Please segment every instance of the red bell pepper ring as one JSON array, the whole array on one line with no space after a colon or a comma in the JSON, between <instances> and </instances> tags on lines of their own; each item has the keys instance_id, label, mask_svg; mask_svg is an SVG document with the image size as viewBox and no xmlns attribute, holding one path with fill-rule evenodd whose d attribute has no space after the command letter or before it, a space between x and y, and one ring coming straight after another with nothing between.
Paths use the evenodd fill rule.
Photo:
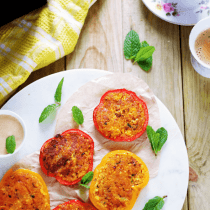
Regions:
<instances>
[{"instance_id":1,"label":"red bell pepper ring","mask_svg":"<svg viewBox=\"0 0 210 210\"><path fill-rule=\"evenodd\" d=\"M145 131L148 124L149 118L148 109L146 103L135 94L137 93L124 89L116 89L114 90L110 90L105 93L101 98L98 106L94 109L93 114L93 118L94 124L97 130L106 138L116 142L120 142L124 141L128 142L133 141L141 136ZM100 131L98 123L96 119L97 112L98 112L101 106L103 106L105 98L109 93L126 93L130 95L134 100L140 102L140 103L142 106L143 112L144 110L145 121L142 127L142 130L138 133L130 137L125 138L120 136L118 136L115 138L110 137L105 135L102 131Z\"/></svg>"},{"instance_id":2,"label":"red bell pepper ring","mask_svg":"<svg viewBox=\"0 0 210 210\"><path fill-rule=\"evenodd\" d=\"M72 204L72 208L74 205L74 207L78 207L79 208L80 206L81 210L85 209L83 210L98 210L92 206L92 205L88 203L84 203L78 200L71 200L69 201L59 205L55 208L52 210L68 210L73 209L69 206ZM82 208L83 207L85 208Z\"/></svg>"},{"instance_id":3,"label":"red bell pepper ring","mask_svg":"<svg viewBox=\"0 0 210 210\"><path fill-rule=\"evenodd\" d=\"M42 146L40 150L40 153L39 160L42 171L48 176L56 178L58 182L64 185L73 185L77 183L81 180L83 176L75 180L70 182L62 179L61 177L57 176L55 175L57 174L52 173L45 168L44 163L44 159L43 161L44 155L43 155L45 147L50 141L57 139L56 138L56 137L52 138L51 138L45 142ZM64 136L67 134L74 134L72 133L78 134L84 137L85 138L89 139L90 147L90 152L89 157L90 162L88 170L85 172L87 173L93 169L93 162L94 144L93 139L87 134L82 131L78 129L71 129L64 131L60 136L66 137Z\"/></svg>"}]
</instances>

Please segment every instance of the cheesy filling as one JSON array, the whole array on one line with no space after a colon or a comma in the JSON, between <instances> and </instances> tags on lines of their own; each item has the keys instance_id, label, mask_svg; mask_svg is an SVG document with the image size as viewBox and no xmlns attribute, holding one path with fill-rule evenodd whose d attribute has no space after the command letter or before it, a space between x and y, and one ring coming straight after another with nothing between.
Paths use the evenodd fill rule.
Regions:
<instances>
[{"instance_id":1,"label":"cheesy filling","mask_svg":"<svg viewBox=\"0 0 210 210\"><path fill-rule=\"evenodd\" d=\"M101 169L98 177L96 181L95 188L93 193L95 197L99 202L101 206L105 207L108 210L114 210L120 208L126 207L132 198L133 192L132 192L134 188L139 186L142 184L145 174L145 170L143 165L141 164L134 158L129 154L118 154L113 157L110 157L105 165Z\"/></svg>"},{"instance_id":2,"label":"cheesy filling","mask_svg":"<svg viewBox=\"0 0 210 210\"><path fill-rule=\"evenodd\" d=\"M90 150L91 148L90 140L79 134L73 133L65 134L65 136L58 135L52 140L47 143L43 151L43 159L44 167L50 172L61 178L66 181L72 182L84 176L87 172L91 163L91 154Z\"/></svg>"},{"instance_id":3,"label":"cheesy filling","mask_svg":"<svg viewBox=\"0 0 210 210\"><path fill-rule=\"evenodd\" d=\"M5 185L0 187L0 209L3 210L15 210L20 209L35 210L39 209L39 210L43 209L50 210L50 207L48 199L48 195L44 192L42 183L35 177L26 173L18 174L14 174L9 177Z\"/></svg>"},{"instance_id":4,"label":"cheesy filling","mask_svg":"<svg viewBox=\"0 0 210 210\"><path fill-rule=\"evenodd\" d=\"M116 139L118 137L125 138L132 137L141 132L146 119L145 120L145 115L144 110L140 102L136 100L132 96L125 92L122 92L118 93L110 93L104 98L103 105L99 107L99 108L96 115L96 120L100 131L106 135L107 137Z\"/></svg>"}]
</instances>

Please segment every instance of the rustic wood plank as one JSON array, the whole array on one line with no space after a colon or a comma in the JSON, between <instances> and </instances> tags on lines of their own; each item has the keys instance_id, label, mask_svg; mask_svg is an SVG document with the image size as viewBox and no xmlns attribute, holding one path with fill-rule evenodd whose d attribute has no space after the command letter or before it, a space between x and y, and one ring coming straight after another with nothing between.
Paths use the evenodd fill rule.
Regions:
<instances>
[{"instance_id":1,"label":"rustic wood plank","mask_svg":"<svg viewBox=\"0 0 210 210\"><path fill-rule=\"evenodd\" d=\"M115 72L123 72L123 65L122 42L122 19L121 0L109 1L111 0L98 0L90 9L86 19L77 44L74 52L67 56L67 69L88 68L100 69Z\"/></svg>"},{"instance_id":2,"label":"rustic wood plank","mask_svg":"<svg viewBox=\"0 0 210 210\"><path fill-rule=\"evenodd\" d=\"M129 72L141 78L146 81L155 94L166 106L174 117L183 135L184 135L184 125L183 108L182 85L181 58L180 51L179 26L168 23L162 20L151 13L145 6L142 1L136 0L130 0L128 5L127 1L123 1L122 5L123 11L123 40L131 29L135 30L140 36L140 41L146 40L149 44L155 46L156 50L153 56L153 64L152 69L148 72L143 71L137 64L133 65L131 61L124 59L124 72ZM183 206L183 210L188 210L187 197Z\"/></svg>"},{"instance_id":3,"label":"rustic wood plank","mask_svg":"<svg viewBox=\"0 0 210 210\"><path fill-rule=\"evenodd\" d=\"M209 201L210 194L209 190L210 184L210 154L209 156L210 148L210 129L209 131L210 123L210 79L200 76L193 68L190 61L189 39L189 35L192 27L181 27L181 34L183 69L183 83L184 99L185 121L186 143L187 143L190 166L197 172L198 176L198 182L189 182L189 210L208 210L210 205L210 199Z\"/></svg>"}]
</instances>

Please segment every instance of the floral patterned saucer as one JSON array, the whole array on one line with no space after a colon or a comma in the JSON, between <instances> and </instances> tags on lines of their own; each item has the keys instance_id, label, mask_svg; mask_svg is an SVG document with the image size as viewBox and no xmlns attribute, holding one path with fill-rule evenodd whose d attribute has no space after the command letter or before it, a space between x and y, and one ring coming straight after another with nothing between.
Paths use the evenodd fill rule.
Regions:
<instances>
[{"instance_id":1,"label":"floral patterned saucer","mask_svg":"<svg viewBox=\"0 0 210 210\"><path fill-rule=\"evenodd\" d=\"M210 16L210 0L162 0L164 1L158 0L142 0L148 9L155 14L155 15L168 22L179 25L194 25L202 19L206 17Z\"/></svg>"}]
</instances>

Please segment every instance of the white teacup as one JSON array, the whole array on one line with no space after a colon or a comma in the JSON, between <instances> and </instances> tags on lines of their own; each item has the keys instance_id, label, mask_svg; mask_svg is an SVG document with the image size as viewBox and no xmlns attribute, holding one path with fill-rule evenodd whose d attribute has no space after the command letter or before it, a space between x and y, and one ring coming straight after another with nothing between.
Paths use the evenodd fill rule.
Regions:
<instances>
[{"instance_id":1,"label":"white teacup","mask_svg":"<svg viewBox=\"0 0 210 210\"><path fill-rule=\"evenodd\" d=\"M192 65L196 72L197 72L201 75L205 77L210 78L210 65L208 65L198 58L198 57L195 50L195 41L200 33L209 28L210 28L210 17L208 17L203 19L196 24L191 31L189 38L189 45L191 53L191 61Z\"/></svg>"}]
</instances>

